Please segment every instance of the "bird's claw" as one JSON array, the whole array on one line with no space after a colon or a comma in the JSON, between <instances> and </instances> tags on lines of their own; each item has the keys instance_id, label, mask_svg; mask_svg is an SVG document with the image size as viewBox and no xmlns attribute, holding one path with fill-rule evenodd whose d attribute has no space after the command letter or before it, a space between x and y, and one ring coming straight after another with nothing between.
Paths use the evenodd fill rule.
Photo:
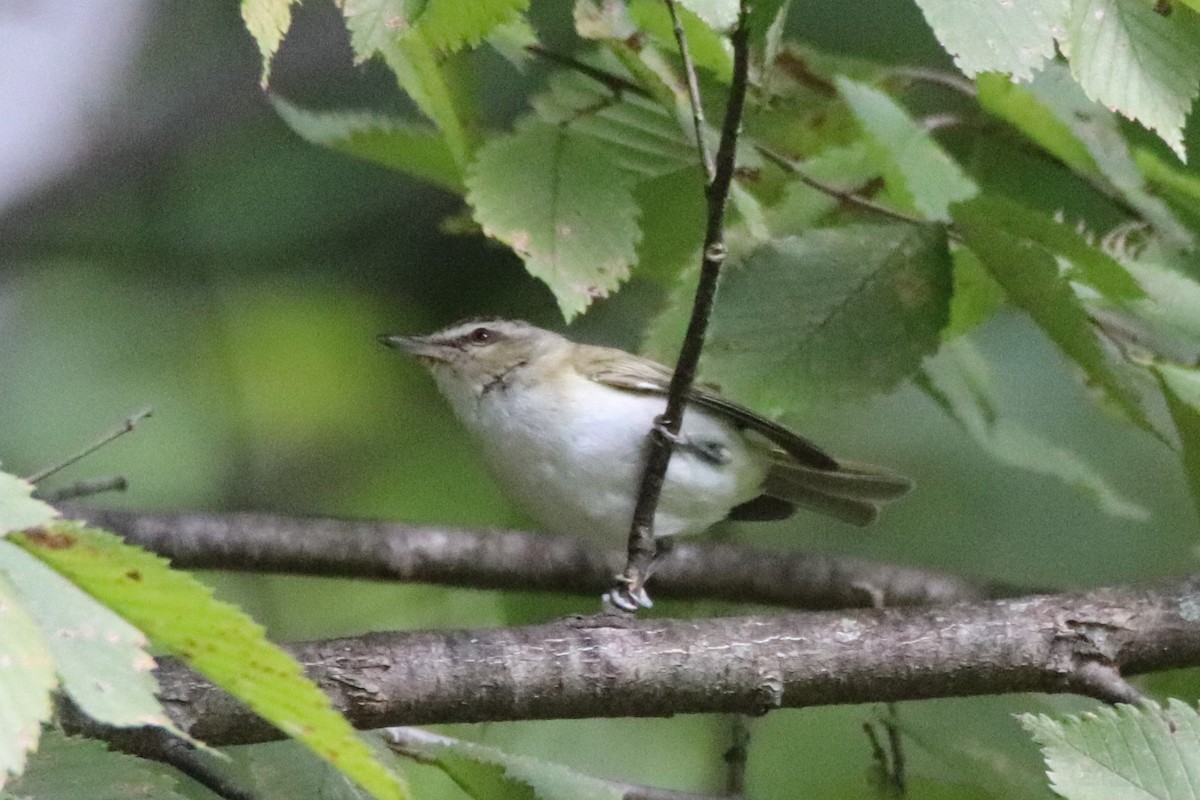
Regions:
<instances>
[{"instance_id":1,"label":"bird's claw","mask_svg":"<svg viewBox=\"0 0 1200 800\"><path fill-rule=\"evenodd\" d=\"M601 599L604 604L629 613L635 613L640 609L648 609L653 607L653 602L646 591L643 585L636 585L625 576L618 576L619 585L602 595Z\"/></svg>"}]
</instances>

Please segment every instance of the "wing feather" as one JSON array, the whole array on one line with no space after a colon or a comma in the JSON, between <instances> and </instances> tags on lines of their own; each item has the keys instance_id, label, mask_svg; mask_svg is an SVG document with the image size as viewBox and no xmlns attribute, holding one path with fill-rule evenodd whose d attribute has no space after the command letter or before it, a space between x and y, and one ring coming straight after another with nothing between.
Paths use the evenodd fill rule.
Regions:
<instances>
[{"instance_id":1,"label":"wing feather","mask_svg":"<svg viewBox=\"0 0 1200 800\"><path fill-rule=\"evenodd\" d=\"M721 396L702 386L694 386L688 396L688 403L712 411L744 428L756 431L778 446L800 464L818 470L839 470L839 462L811 441L779 424ZM586 377L599 383L623 389L666 396L673 372L659 363L610 348L588 347L579 370Z\"/></svg>"}]
</instances>

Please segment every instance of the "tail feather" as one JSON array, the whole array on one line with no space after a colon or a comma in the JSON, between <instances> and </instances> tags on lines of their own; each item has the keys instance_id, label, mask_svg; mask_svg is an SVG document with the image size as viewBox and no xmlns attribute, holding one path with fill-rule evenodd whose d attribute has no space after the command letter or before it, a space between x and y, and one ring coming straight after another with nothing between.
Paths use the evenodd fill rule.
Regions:
<instances>
[{"instance_id":1,"label":"tail feather","mask_svg":"<svg viewBox=\"0 0 1200 800\"><path fill-rule=\"evenodd\" d=\"M837 469L825 470L804 466L790 460L773 464L763 487L764 494L855 525L867 525L878 516L880 504L890 501L908 492L912 487L912 481L899 475L872 467L850 463L840 463Z\"/></svg>"}]
</instances>

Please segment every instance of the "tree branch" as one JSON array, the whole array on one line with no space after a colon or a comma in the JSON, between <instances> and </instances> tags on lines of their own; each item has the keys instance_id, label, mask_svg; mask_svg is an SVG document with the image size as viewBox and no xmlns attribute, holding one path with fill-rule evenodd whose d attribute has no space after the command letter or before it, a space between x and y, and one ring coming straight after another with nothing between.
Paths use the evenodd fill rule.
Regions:
<instances>
[{"instance_id":1,"label":"tree branch","mask_svg":"<svg viewBox=\"0 0 1200 800\"><path fill-rule=\"evenodd\" d=\"M701 270L689 323L668 389L666 409L648 435L648 452L630 527L626 567L619 580L621 584L608 595L617 606L630 610L651 604L644 587L656 552L653 523L673 449L673 441L680 431L687 398L695 378L716 291L717 282L725 256L724 233L725 212L736 164L736 149L748 83L749 45L748 11L746 0L741 0L736 28L730 36L734 55L733 73L712 177L706 187L707 221ZM695 82L694 70L688 81ZM697 146L704 147L702 137ZM698 93L691 101L698 102ZM685 58L685 68L691 59Z\"/></svg>"},{"instance_id":2,"label":"tree branch","mask_svg":"<svg viewBox=\"0 0 1200 800\"><path fill-rule=\"evenodd\" d=\"M636 619L614 615L525 627L467 631L392 632L294 645L289 648L356 727L560 718L669 716L684 713L764 713L773 709L1018 692L1071 692L1115 702L1129 700L1123 685L1095 681L1094 670L1113 676L1200 665L1200 573L1168 583L1105 589L1078 595L1048 595L924 609L893 609L691 620ZM156 671L164 704L179 727L214 746L280 739L281 735L244 706L174 660L163 659Z\"/></svg>"},{"instance_id":3,"label":"tree branch","mask_svg":"<svg viewBox=\"0 0 1200 800\"><path fill-rule=\"evenodd\" d=\"M625 553L584 540L543 534L498 531L480 532L382 522L287 517L259 514L150 513L61 505L63 515L118 533L130 542L164 556L180 568L252 571L445 584L479 589L538 590L591 595L608 588ZM758 551L724 543L676 543L656 564L654 591L664 597L679 599L710 599L817 610L873 606L878 596L886 606L925 605L1011 596L1032 591L997 583L973 581L939 572L891 565L855 558L811 553Z\"/></svg>"}]
</instances>

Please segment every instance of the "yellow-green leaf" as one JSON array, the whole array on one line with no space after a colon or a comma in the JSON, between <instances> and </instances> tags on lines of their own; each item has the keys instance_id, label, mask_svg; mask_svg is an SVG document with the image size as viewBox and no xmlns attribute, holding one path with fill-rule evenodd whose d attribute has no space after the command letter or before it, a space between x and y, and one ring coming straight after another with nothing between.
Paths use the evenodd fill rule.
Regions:
<instances>
[{"instance_id":1,"label":"yellow-green leaf","mask_svg":"<svg viewBox=\"0 0 1200 800\"><path fill-rule=\"evenodd\" d=\"M333 709L327 696L304 676L301 666L288 654L265 638L262 628L237 608L214 599L211 589L185 573L171 569L165 560L130 545L109 533L67 522L11 535L10 540L38 558L141 630L156 644L172 652L290 736L297 738L381 800L400 800L406 793L399 780L378 761L347 721Z\"/></svg>"}]
</instances>

